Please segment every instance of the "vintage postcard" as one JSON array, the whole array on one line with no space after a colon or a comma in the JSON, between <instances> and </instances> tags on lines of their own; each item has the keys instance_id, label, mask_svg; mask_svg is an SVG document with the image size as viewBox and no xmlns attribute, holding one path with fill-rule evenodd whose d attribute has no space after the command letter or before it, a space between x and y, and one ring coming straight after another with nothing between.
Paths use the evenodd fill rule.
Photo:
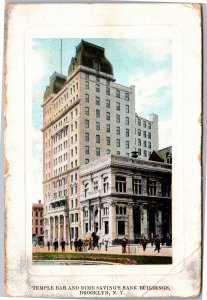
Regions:
<instances>
[{"instance_id":1,"label":"vintage postcard","mask_svg":"<svg viewBox=\"0 0 207 300\"><path fill-rule=\"evenodd\" d=\"M5 291L8 296L25 297L88 298L95 297L191 297L199 295L201 288L201 197L202 77L201 35L202 23L200 6L193 4L22 4L6 6L5 47L5 213L6 217L5 240Z\"/></svg>"}]
</instances>

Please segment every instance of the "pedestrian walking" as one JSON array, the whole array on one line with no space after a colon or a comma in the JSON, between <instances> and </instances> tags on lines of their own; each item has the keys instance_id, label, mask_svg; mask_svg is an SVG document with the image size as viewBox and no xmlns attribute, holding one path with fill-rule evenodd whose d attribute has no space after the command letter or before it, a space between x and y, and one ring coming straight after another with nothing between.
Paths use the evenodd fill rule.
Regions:
<instances>
[{"instance_id":1,"label":"pedestrian walking","mask_svg":"<svg viewBox=\"0 0 207 300\"><path fill-rule=\"evenodd\" d=\"M62 238L61 244L62 252L65 252L65 244L66 244L64 240Z\"/></svg>"},{"instance_id":2,"label":"pedestrian walking","mask_svg":"<svg viewBox=\"0 0 207 300\"><path fill-rule=\"evenodd\" d=\"M147 243L147 239L146 241L145 236L143 240L142 239L142 243L143 251L147 250L146 249Z\"/></svg>"},{"instance_id":3,"label":"pedestrian walking","mask_svg":"<svg viewBox=\"0 0 207 300\"><path fill-rule=\"evenodd\" d=\"M124 236L122 243L122 253L127 253L126 250L127 241L125 237Z\"/></svg>"},{"instance_id":4,"label":"pedestrian walking","mask_svg":"<svg viewBox=\"0 0 207 300\"><path fill-rule=\"evenodd\" d=\"M59 247L58 242L56 238L53 244L54 248L54 251L58 251L58 245Z\"/></svg>"},{"instance_id":5,"label":"pedestrian walking","mask_svg":"<svg viewBox=\"0 0 207 300\"><path fill-rule=\"evenodd\" d=\"M75 252L77 252L78 248L78 242L76 238L74 242Z\"/></svg>"},{"instance_id":6,"label":"pedestrian walking","mask_svg":"<svg viewBox=\"0 0 207 300\"><path fill-rule=\"evenodd\" d=\"M51 246L50 241L47 241L48 252L49 250L50 252L50 244Z\"/></svg>"},{"instance_id":7,"label":"pedestrian walking","mask_svg":"<svg viewBox=\"0 0 207 300\"><path fill-rule=\"evenodd\" d=\"M73 240L70 240L70 250L72 250L73 242Z\"/></svg>"},{"instance_id":8,"label":"pedestrian walking","mask_svg":"<svg viewBox=\"0 0 207 300\"><path fill-rule=\"evenodd\" d=\"M160 247L160 241L158 237L157 237L155 241L155 250L153 251L156 251L157 250L159 254L161 248Z\"/></svg>"},{"instance_id":9,"label":"pedestrian walking","mask_svg":"<svg viewBox=\"0 0 207 300\"><path fill-rule=\"evenodd\" d=\"M109 250L108 249L108 240L104 240L105 251Z\"/></svg>"}]
</instances>

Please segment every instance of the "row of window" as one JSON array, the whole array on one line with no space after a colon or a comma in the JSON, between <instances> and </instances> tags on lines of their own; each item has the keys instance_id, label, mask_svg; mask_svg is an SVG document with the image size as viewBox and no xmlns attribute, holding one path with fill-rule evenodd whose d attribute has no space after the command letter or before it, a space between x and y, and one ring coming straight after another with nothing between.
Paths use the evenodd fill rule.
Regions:
<instances>
[{"instance_id":1,"label":"row of window","mask_svg":"<svg viewBox=\"0 0 207 300\"><path fill-rule=\"evenodd\" d=\"M126 177L122 176L116 176L116 192L126 193L127 185ZM150 196L157 196L157 181L155 180L148 180L147 185L147 189L149 197ZM135 194L139 194L141 195L143 191L142 192L143 184L142 179L138 179L134 178L133 181L133 193ZM163 184L162 187L162 195L165 196L170 196L170 186L165 184ZM84 186L84 193L86 199L89 194L89 183L85 183ZM106 178L107 178L103 185L104 192L108 192L109 185L107 176ZM98 181L94 181L94 191L98 190ZM106 182L107 184L107 189L106 186Z\"/></svg>"},{"instance_id":2,"label":"row of window","mask_svg":"<svg viewBox=\"0 0 207 300\"><path fill-rule=\"evenodd\" d=\"M151 134L152 133L148 132L148 135L146 131L143 131L143 136L144 138L148 137L148 139L151 139ZM135 127L135 134L139 135L137 136L142 136L142 131L143 130L139 129L137 131Z\"/></svg>"},{"instance_id":3,"label":"row of window","mask_svg":"<svg viewBox=\"0 0 207 300\"><path fill-rule=\"evenodd\" d=\"M95 86L95 90L98 94L100 91L100 84L98 83L97 82ZM106 86L106 95L111 95L111 90L109 86ZM117 89L116 90L116 98L121 98L121 91ZM129 93L125 92L124 93L124 98L127 102L129 99ZM89 90L89 82L87 79L85 82L85 89L88 90Z\"/></svg>"},{"instance_id":4,"label":"row of window","mask_svg":"<svg viewBox=\"0 0 207 300\"><path fill-rule=\"evenodd\" d=\"M137 143L138 141L138 146L141 146L142 144L142 143L141 139L138 139ZM145 139L143 142L143 146L146 147L147 147L147 142ZM148 148L151 149L151 142L148 142ZM135 146L136 144L136 138L135 140Z\"/></svg>"},{"instance_id":5,"label":"row of window","mask_svg":"<svg viewBox=\"0 0 207 300\"><path fill-rule=\"evenodd\" d=\"M120 115L117 114L116 117L116 123L120 123L121 122L121 118ZM89 128L89 120L87 119L85 119L85 128ZM96 110L96 118L100 118L100 110ZM108 112L106 112L106 120L108 120L109 122L110 118L110 113ZM129 125L129 117L125 117L125 125ZM100 123L98 122L96 122L96 128L97 130L101 130L100 129ZM98 129L97 128L97 124L98 125Z\"/></svg>"},{"instance_id":6,"label":"row of window","mask_svg":"<svg viewBox=\"0 0 207 300\"><path fill-rule=\"evenodd\" d=\"M78 213L74 213L76 214L70 214L70 223L78 222Z\"/></svg>"},{"instance_id":7,"label":"row of window","mask_svg":"<svg viewBox=\"0 0 207 300\"><path fill-rule=\"evenodd\" d=\"M53 182L53 188L61 187L62 186L67 184L67 177L65 177L61 179L56 180L58 181Z\"/></svg>"},{"instance_id":8,"label":"row of window","mask_svg":"<svg viewBox=\"0 0 207 300\"><path fill-rule=\"evenodd\" d=\"M71 199L70 203L70 207L71 209L79 207L78 206L78 201L76 197L75 199Z\"/></svg>"},{"instance_id":9,"label":"row of window","mask_svg":"<svg viewBox=\"0 0 207 300\"><path fill-rule=\"evenodd\" d=\"M64 149L67 149L68 144L67 140L62 143L55 147L54 148L53 153L56 154Z\"/></svg>"},{"instance_id":10,"label":"row of window","mask_svg":"<svg viewBox=\"0 0 207 300\"><path fill-rule=\"evenodd\" d=\"M73 85L70 89L70 93L72 96L72 93L76 91L78 88L78 82L77 82L74 84Z\"/></svg>"},{"instance_id":11,"label":"row of window","mask_svg":"<svg viewBox=\"0 0 207 300\"><path fill-rule=\"evenodd\" d=\"M35 225L39 225L43 225L43 219L40 220L36 219L35 221ZM32 221L32 225L34 225L33 223L33 219Z\"/></svg>"},{"instance_id":12,"label":"row of window","mask_svg":"<svg viewBox=\"0 0 207 300\"><path fill-rule=\"evenodd\" d=\"M43 216L43 212L41 211L33 211L32 213L33 217L35 214L36 217L40 216L41 218Z\"/></svg>"},{"instance_id":13,"label":"row of window","mask_svg":"<svg viewBox=\"0 0 207 300\"><path fill-rule=\"evenodd\" d=\"M116 102L116 110L119 111L121 110L121 104L120 102ZM106 108L110 108L111 104L110 105L110 100L108 99L106 99ZM99 106L100 106L100 97L96 97L96 105ZM88 104L89 100L89 96L87 93L85 96L85 102L87 102ZM128 113L129 113L129 105L125 105L125 112ZM89 109L87 106L85 109L85 114L89 114Z\"/></svg>"},{"instance_id":14,"label":"row of window","mask_svg":"<svg viewBox=\"0 0 207 300\"><path fill-rule=\"evenodd\" d=\"M61 198L65 196L67 196L68 192L67 189L62 190L57 192L54 192L53 195L54 199Z\"/></svg>"},{"instance_id":15,"label":"row of window","mask_svg":"<svg viewBox=\"0 0 207 300\"><path fill-rule=\"evenodd\" d=\"M137 122L138 126L144 126L142 127L147 128L148 126L148 129L151 129L151 122L145 121L147 120L142 120L139 118L138 117L138 122ZM137 120L137 118L135 119Z\"/></svg>"},{"instance_id":16,"label":"row of window","mask_svg":"<svg viewBox=\"0 0 207 300\"><path fill-rule=\"evenodd\" d=\"M64 154L59 156L59 157L54 159L54 166L58 165L57 164L62 162L63 161L67 160L68 156L68 153L67 152L65 153Z\"/></svg>"},{"instance_id":17,"label":"row of window","mask_svg":"<svg viewBox=\"0 0 207 300\"><path fill-rule=\"evenodd\" d=\"M40 228L40 230L39 234L43 235L42 234L44 233L43 228ZM35 234L38 235L38 227L36 227L35 230Z\"/></svg>"},{"instance_id":18,"label":"row of window","mask_svg":"<svg viewBox=\"0 0 207 300\"><path fill-rule=\"evenodd\" d=\"M55 143L63 138L67 136L67 127L65 128L55 135L53 137L53 143Z\"/></svg>"},{"instance_id":19,"label":"row of window","mask_svg":"<svg viewBox=\"0 0 207 300\"><path fill-rule=\"evenodd\" d=\"M57 169L54 170L54 176L58 176L57 175L67 171L68 169L68 165L67 164L65 165L62 167L62 166Z\"/></svg>"}]
</instances>

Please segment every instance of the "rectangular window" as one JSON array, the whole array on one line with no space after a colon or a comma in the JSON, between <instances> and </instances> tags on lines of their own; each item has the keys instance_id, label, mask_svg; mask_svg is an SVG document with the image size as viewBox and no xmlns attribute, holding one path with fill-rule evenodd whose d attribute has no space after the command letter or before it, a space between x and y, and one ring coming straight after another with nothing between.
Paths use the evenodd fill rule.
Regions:
<instances>
[{"instance_id":1,"label":"rectangular window","mask_svg":"<svg viewBox=\"0 0 207 300\"><path fill-rule=\"evenodd\" d=\"M96 181L98 180L94 181L94 191L98 191L98 181Z\"/></svg>"},{"instance_id":2,"label":"rectangular window","mask_svg":"<svg viewBox=\"0 0 207 300\"><path fill-rule=\"evenodd\" d=\"M85 128L89 128L89 120L85 120Z\"/></svg>"},{"instance_id":3,"label":"rectangular window","mask_svg":"<svg viewBox=\"0 0 207 300\"><path fill-rule=\"evenodd\" d=\"M85 102L89 102L89 94L85 94Z\"/></svg>"},{"instance_id":4,"label":"rectangular window","mask_svg":"<svg viewBox=\"0 0 207 300\"><path fill-rule=\"evenodd\" d=\"M120 151L116 151L116 154L119 155L120 155Z\"/></svg>"},{"instance_id":5,"label":"rectangular window","mask_svg":"<svg viewBox=\"0 0 207 300\"><path fill-rule=\"evenodd\" d=\"M126 193L126 177L120 176L116 176L116 192L122 192Z\"/></svg>"},{"instance_id":6,"label":"rectangular window","mask_svg":"<svg viewBox=\"0 0 207 300\"><path fill-rule=\"evenodd\" d=\"M106 139L107 145L110 145L110 137L107 137Z\"/></svg>"},{"instance_id":7,"label":"rectangular window","mask_svg":"<svg viewBox=\"0 0 207 300\"><path fill-rule=\"evenodd\" d=\"M125 221L118 221L118 234L121 235L125 235Z\"/></svg>"},{"instance_id":8,"label":"rectangular window","mask_svg":"<svg viewBox=\"0 0 207 300\"><path fill-rule=\"evenodd\" d=\"M151 149L151 142L148 142L148 148Z\"/></svg>"},{"instance_id":9,"label":"rectangular window","mask_svg":"<svg viewBox=\"0 0 207 300\"><path fill-rule=\"evenodd\" d=\"M105 221L104 224L105 235L108 234L109 234L109 222L107 221Z\"/></svg>"},{"instance_id":10,"label":"rectangular window","mask_svg":"<svg viewBox=\"0 0 207 300\"><path fill-rule=\"evenodd\" d=\"M141 119L139 117L138 121L138 125L141 126Z\"/></svg>"},{"instance_id":11,"label":"rectangular window","mask_svg":"<svg viewBox=\"0 0 207 300\"><path fill-rule=\"evenodd\" d=\"M85 141L89 141L89 133L85 133Z\"/></svg>"},{"instance_id":12,"label":"rectangular window","mask_svg":"<svg viewBox=\"0 0 207 300\"><path fill-rule=\"evenodd\" d=\"M96 148L96 156L100 156L100 148Z\"/></svg>"},{"instance_id":13,"label":"rectangular window","mask_svg":"<svg viewBox=\"0 0 207 300\"><path fill-rule=\"evenodd\" d=\"M98 84L96 84L96 92L100 92L100 85Z\"/></svg>"},{"instance_id":14,"label":"rectangular window","mask_svg":"<svg viewBox=\"0 0 207 300\"><path fill-rule=\"evenodd\" d=\"M100 110L96 110L96 117L99 118L100 118Z\"/></svg>"},{"instance_id":15,"label":"rectangular window","mask_svg":"<svg viewBox=\"0 0 207 300\"><path fill-rule=\"evenodd\" d=\"M88 223L85 223L85 234L87 234L88 230Z\"/></svg>"},{"instance_id":16,"label":"rectangular window","mask_svg":"<svg viewBox=\"0 0 207 300\"><path fill-rule=\"evenodd\" d=\"M108 177L105 177L103 180L103 185L104 193L107 193L109 189L109 184Z\"/></svg>"},{"instance_id":17,"label":"rectangular window","mask_svg":"<svg viewBox=\"0 0 207 300\"><path fill-rule=\"evenodd\" d=\"M88 164L89 163L89 159L85 159L85 164Z\"/></svg>"},{"instance_id":18,"label":"rectangular window","mask_svg":"<svg viewBox=\"0 0 207 300\"><path fill-rule=\"evenodd\" d=\"M129 101L129 93L125 93L125 100Z\"/></svg>"},{"instance_id":19,"label":"rectangular window","mask_svg":"<svg viewBox=\"0 0 207 300\"><path fill-rule=\"evenodd\" d=\"M116 122L119 123L120 123L120 115L117 114L116 117Z\"/></svg>"},{"instance_id":20,"label":"rectangular window","mask_svg":"<svg viewBox=\"0 0 207 300\"><path fill-rule=\"evenodd\" d=\"M157 188L156 181L149 180L148 183L148 195L151 196L156 196Z\"/></svg>"},{"instance_id":21,"label":"rectangular window","mask_svg":"<svg viewBox=\"0 0 207 300\"><path fill-rule=\"evenodd\" d=\"M100 122L96 122L96 130L100 130Z\"/></svg>"},{"instance_id":22,"label":"rectangular window","mask_svg":"<svg viewBox=\"0 0 207 300\"><path fill-rule=\"evenodd\" d=\"M141 155L141 150L142 149L138 148L138 155L142 156Z\"/></svg>"},{"instance_id":23,"label":"rectangular window","mask_svg":"<svg viewBox=\"0 0 207 300\"><path fill-rule=\"evenodd\" d=\"M147 152L148 151L144 150L144 157L147 157Z\"/></svg>"},{"instance_id":24,"label":"rectangular window","mask_svg":"<svg viewBox=\"0 0 207 300\"><path fill-rule=\"evenodd\" d=\"M110 88L108 87L106 87L106 95L110 95Z\"/></svg>"},{"instance_id":25,"label":"rectangular window","mask_svg":"<svg viewBox=\"0 0 207 300\"><path fill-rule=\"evenodd\" d=\"M87 182L84 186L84 191L85 199L88 195L89 191L89 185Z\"/></svg>"},{"instance_id":26,"label":"rectangular window","mask_svg":"<svg viewBox=\"0 0 207 300\"><path fill-rule=\"evenodd\" d=\"M143 137L147 138L146 137L146 131L143 131Z\"/></svg>"},{"instance_id":27,"label":"rectangular window","mask_svg":"<svg viewBox=\"0 0 207 300\"><path fill-rule=\"evenodd\" d=\"M110 120L110 112L106 112L106 120Z\"/></svg>"},{"instance_id":28,"label":"rectangular window","mask_svg":"<svg viewBox=\"0 0 207 300\"><path fill-rule=\"evenodd\" d=\"M100 105L100 97L96 97L96 105Z\"/></svg>"},{"instance_id":29,"label":"rectangular window","mask_svg":"<svg viewBox=\"0 0 207 300\"><path fill-rule=\"evenodd\" d=\"M89 82L87 81L85 81L85 89L89 89Z\"/></svg>"},{"instance_id":30,"label":"rectangular window","mask_svg":"<svg viewBox=\"0 0 207 300\"><path fill-rule=\"evenodd\" d=\"M148 132L148 139L151 139L151 134L152 133Z\"/></svg>"},{"instance_id":31,"label":"rectangular window","mask_svg":"<svg viewBox=\"0 0 207 300\"><path fill-rule=\"evenodd\" d=\"M96 83L99 83L100 82L100 78L98 77L96 77Z\"/></svg>"},{"instance_id":32,"label":"rectangular window","mask_svg":"<svg viewBox=\"0 0 207 300\"><path fill-rule=\"evenodd\" d=\"M106 132L110 132L110 124L106 124Z\"/></svg>"},{"instance_id":33,"label":"rectangular window","mask_svg":"<svg viewBox=\"0 0 207 300\"><path fill-rule=\"evenodd\" d=\"M85 115L89 115L89 107L85 107Z\"/></svg>"},{"instance_id":34,"label":"rectangular window","mask_svg":"<svg viewBox=\"0 0 207 300\"><path fill-rule=\"evenodd\" d=\"M96 135L96 143L100 143L100 135Z\"/></svg>"},{"instance_id":35,"label":"rectangular window","mask_svg":"<svg viewBox=\"0 0 207 300\"><path fill-rule=\"evenodd\" d=\"M88 80L89 80L89 74L85 74L85 79Z\"/></svg>"},{"instance_id":36,"label":"rectangular window","mask_svg":"<svg viewBox=\"0 0 207 300\"><path fill-rule=\"evenodd\" d=\"M78 222L78 213L75 213L75 222Z\"/></svg>"},{"instance_id":37,"label":"rectangular window","mask_svg":"<svg viewBox=\"0 0 207 300\"><path fill-rule=\"evenodd\" d=\"M126 132L126 137L129 137L129 129L127 127Z\"/></svg>"},{"instance_id":38,"label":"rectangular window","mask_svg":"<svg viewBox=\"0 0 207 300\"><path fill-rule=\"evenodd\" d=\"M151 123L148 123L148 129L151 129Z\"/></svg>"},{"instance_id":39,"label":"rectangular window","mask_svg":"<svg viewBox=\"0 0 207 300\"><path fill-rule=\"evenodd\" d=\"M116 147L120 147L120 139L116 139Z\"/></svg>"},{"instance_id":40,"label":"rectangular window","mask_svg":"<svg viewBox=\"0 0 207 300\"><path fill-rule=\"evenodd\" d=\"M116 97L119 98L120 98L120 90L116 90Z\"/></svg>"},{"instance_id":41,"label":"rectangular window","mask_svg":"<svg viewBox=\"0 0 207 300\"><path fill-rule=\"evenodd\" d=\"M145 148L147 145L146 141L144 139L143 144Z\"/></svg>"},{"instance_id":42,"label":"rectangular window","mask_svg":"<svg viewBox=\"0 0 207 300\"><path fill-rule=\"evenodd\" d=\"M120 111L120 103L118 102L116 102L116 110L119 111Z\"/></svg>"},{"instance_id":43,"label":"rectangular window","mask_svg":"<svg viewBox=\"0 0 207 300\"><path fill-rule=\"evenodd\" d=\"M126 105L125 108L125 112L128 113L129 113L129 105Z\"/></svg>"},{"instance_id":44,"label":"rectangular window","mask_svg":"<svg viewBox=\"0 0 207 300\"><path fill-rule=\"evenodd\" d=\"M143 127L146 128L146 121L143 121Z\"/></svg>"},{"instance_id":45,"label":"rectangular window","mask_svg":"<svg viewBox=\"0 0 207 300\"><path fill-rule=\"evenodd\" d=\"M141 139L138 139L138 146L141 146Z\"/></svg>"},{"instance_id":46,"label":"rectangular window","mask_svg":"<svg viewBox=\"0 0 207 300\"><path fill-rule=\"evenodd\" d=\"M138 129L138 136L141 136L141 131L142 130Z\"/></svg>"},{"instance_id":47,"label":"rectangular window","mask_svg":"<svg viewBox=\"0 0 207 300\"><path fill-rule=\"evenodd\" d=\"M129 141L126 141L126 148L129 149Z\"/></svg>"},{"instance_id":48,"label":"rectangular window","mask_svg":"<svg viewBox=\"0 0 207 300\"><path fill-rule=\"evenodd\" d=\"M106 99L106 108L110 108L110 100Z\"/></svg>"},{"instance_id":49,"label":"rectangular window","mask_svg":"<svg viewBox=\"0 0 207 300\"><path fill-rule=\"evenodd\" d=\"M89 146L85 146L85 154L89 154Z\"/></svg>"},{"instance_id":50,"label":"rectangular window","mask_svg":"<svg viewBox=\"0 0 207 300\"><path fill-rule=\"evenodd\" d=\"M141 179L134 179L133 182L133 193L136 194L142 194L142 183Z\"/></svg>"},{"instance_id":51,"label":"rectangular window","mask_svg":"<svg viewBox=\"0 0 207 300\"><path fill-rule=\"evenodd\" d=\"M129 125L129 117L126 117L125 120L125 125Z\"/></svg>"},{"instance_id":52,"label":"rectangular window","mask_svg":"<svg viewBox=\"0 0 207 300\"><path fill-rule=\"evenodd\" d=\"M106 152L107 155L111 153L111 150L109 149L107 149Z\"/></svg>"},{"instance_id":53,"label":"rectangular window","mask_svg":"<svg viewBox=\"0 0 207 300\"><path fill-rule=\"evenodd\" d=\"M119 135L120 135L120 127L116 127L116 134Z\"/></svg>"}]
</instances>

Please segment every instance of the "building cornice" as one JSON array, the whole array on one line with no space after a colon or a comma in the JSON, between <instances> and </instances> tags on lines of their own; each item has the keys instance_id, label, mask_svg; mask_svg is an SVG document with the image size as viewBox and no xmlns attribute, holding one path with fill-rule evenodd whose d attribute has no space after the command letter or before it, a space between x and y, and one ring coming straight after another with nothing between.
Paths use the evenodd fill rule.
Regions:
<instances>
[{"instance_id":1,"label":"building cornice","mask_svg":"<svg viewBox=\"0 0 207 300\"><path fill-rule=\"evenodd\" d=\"M55 123L66 114L71 110L78 104L79 104L80 100L79 98L78 100L77 100L72 104L57 117L47 125L40 130L43 132L46 130Z\"/></svg>"}]
</instances>

